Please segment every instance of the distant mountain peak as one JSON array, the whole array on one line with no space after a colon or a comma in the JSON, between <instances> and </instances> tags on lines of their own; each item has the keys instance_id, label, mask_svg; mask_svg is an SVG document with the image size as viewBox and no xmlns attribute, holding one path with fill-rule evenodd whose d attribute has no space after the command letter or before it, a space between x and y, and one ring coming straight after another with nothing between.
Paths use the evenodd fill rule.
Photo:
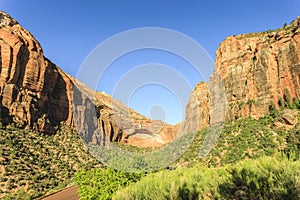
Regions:
<instances>
[{"instance_id":1,"label":"distant mountain peak","mask_svg":"<svg viewBox=\"0 0 300 200\"><path fill-rule=\"evenodd\" d=\"M0 12L0 76L0 119L3 124L15 123L21 128L29 128L49 134L54 134L59 127L63 124L78 130L81 135L89 142L100 143L99 138L113 142L121 142L143 146L158 146L169 142L174 138L176 128L170 125L161 123L161 129L155 128L157 125L149 119L130 109L108 95L103 93L97 93L85 85L66 73L48 59L44 57L43 51L38 41L14 19L4 12ZM135 127L140 125L141 121L142 118L144 127L148 127L149 131L156 131L153 137L153 141L146 140L135 135L135 138L126 137L134 131ZM122 121L122 125L117 123L117 116L113 117L114 113L128 112L127 121ZM99 122L93 126L88 120L91 112L95 114L93 121ZM100 129L101 137L95 136L93 132ZM154 137L155 136L160 138L163 143L157 143ZM117 111L112 111L112 109L117 109ZM123 125L126 129L122 130ZM129 123L124 125L124 122Z\"/></svg>"}]
</instances>

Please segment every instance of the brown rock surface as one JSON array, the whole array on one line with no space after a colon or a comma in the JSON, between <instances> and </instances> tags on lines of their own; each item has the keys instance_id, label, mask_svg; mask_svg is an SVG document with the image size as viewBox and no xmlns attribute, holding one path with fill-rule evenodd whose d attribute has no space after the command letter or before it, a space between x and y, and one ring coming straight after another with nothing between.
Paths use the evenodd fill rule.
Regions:
<instances>
[{"instance_id":1,"label":"brown rock surface","mask_svg":"<svg viewBox=\"0 0 300 200\"><path fill-rule=\"evenodd\" d=\"M298 112L299 111L295 110L286 109L282 111L281 112L277 121L274 122L274 126L277 128L283 128L287 130L288 130L294 127L298 122Z\"/></svg>"},{"instance_id":2,"label":"brown rock surface","mask_svg":"<svg viewBox=\"0 0 300 200\"><path fill-rule=\"evenodd\" d=\"M130 134L136 132L135 137L139 139L139 145L144 146L160 145L172 140L175 133L172 126L157 123L152 121L127 107L103 93L96 93L72 77L63 72L60 68L44 57L43 51L38 41L26 30L12 18L4 12L0 12L0 113L1 121L7 124L13 122L24 128L32 128L38 131L53 134L58 127L62 124L76 128L86 141L100 144L108 140L114 142L125 142L131 144L135 143ZM150 132L151 142L136 130L140 126ZM121 117L121 113L128 113L125 118Z\"/></svg>"},{"instance_id":3,"label":"brown rock surface","mask_svg":"<svg viewBox=\"0 0 300 200\"><path fill-rule=\"evenodd\" d=\"M99 123L101 127L102 122L105 121L109 122L113 125L110 127L116 127L116 130L112 131L115 133L110 133L111 141L116 142L120 141L128 144L143 147L156 146L160 146L169 142L175 137L177 128L172 126L168 124L163 123L162 121L152 120L143 116L137 112L127 107L120 102L114 99L110 96L102 92L95 94L97 107L100 113ZM102 127L100 128L103 129L105 134L108 132ZM111 129L107 130L111 132Z\"/></svg>"},{"instance_id":4,"label":"brown rock surface","mask_svg":"<svg viewBox=\"0 0 300 200\"><path fill-rule=\"evenodd\" d=\"M294 98L300 98L300 89L299 85L300 71L300 17L290 25L284 28L274 31L270 31L229 37L222 43L217 51L216 68L219 71L224 83L228 104L227 117L231 119L249 116L255 118L261 117L269 110L269 106L273 103L277 108L280 99L286 99L287 95L291 100Z\"/></svg>"},{"instance_id":5,"label":"brown rock surface","mask_svg":"<svg viewBox=\"0 0 300 200\"><path fill-rule=\"evenodd\" d=\"M55 65L45 58L40 45L30 33L24 29L13 19L5 13L0 13L0 62L0 90L1 116L4 123L9 123L14 122L23 127L31 127L41 132L54 133L56 127L63 121L70 126L71 122L70 112L72 112L69 100L71 85L68 76L64 73Z\"/></svg>"},{"instance_id":6,"label":"brown rock surface","mask_svg":"<svg viewBox=\"0 0 300 200\"><path fill-rule=\"evenodd\" d=\"M182 134L193 132L198 129L220 123L226 119L236 119L242 117L248 117L259 118L269 111L269 105L274 104L277 108L282 101L287 103L300 96L299 82L300 76L300 17L291 24L279 30L233 36L229 37L218 47L215 70L208 83L199 83L191 94L190 100L186 109L186 120L174 127L158 121L153 121L128 108L105 93L96 93L72 77L64 73L60 68L44 57L42 49L37 40L26 30L19 25L16 21L1 11L0 16L0 115L2 123L9 123L14 122L23 128L32 128L38 131L52 134L62 124L72 127L76 127L86 141L101 145L107 141L116 142L123 142L129 144L143 146L159 146L172 141L175 137L177 130Z\"/></svg>"},{"instance_id":7,"label":"brown rock surface","mask_svg":"<svg viewBox=\"0 0 300 200\"><path fill-rule=\"evenodd\" d=\"M212 101L216 98L212 98L212 94L217 94L220 92L214 92L211 88L216 87L216 82L221 86L214 91L221 91L223 87L226 94L226 99L221 100L226 103L226 119L236 119L245 117L249 117L257 118L261 117L269 111L269 106L273 104L278 108L280 103L286 103L300 98L300 89L299 85L300 75L300 17L289 25L283 28L273 31L269 31L258 33L244 34L236 36L231 36L221 43L216 53L215 71L210 80L207 84L203 83L198 84L192 94L196 96L195 101L190 101L187 110L187 116L189 106L194 103L198 104L198 111L200 114L198 129L208 126L208 124L215 124L211 120L218 118L218 113L225 114L222 110L216 111L221 105L216 106ZM212 113L216 113L215 117L211 117ZM222 117L216 120L220 121Z\"/></svg>"}]
</instances>

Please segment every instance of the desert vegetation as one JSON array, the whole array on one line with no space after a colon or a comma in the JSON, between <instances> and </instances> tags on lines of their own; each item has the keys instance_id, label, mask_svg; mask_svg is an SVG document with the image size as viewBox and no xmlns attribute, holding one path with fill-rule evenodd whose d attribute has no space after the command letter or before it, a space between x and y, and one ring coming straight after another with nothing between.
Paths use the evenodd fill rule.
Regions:
<instances>
[{"instance_id":1,"label":"desert vegetation","mask_svg":"<svg viewBox=\"0 0 300 200\"><path fill-rule=\"evenodd\" d=\"M18 195L22 197L21 199L32 199L55 190L66 187L68 184L72 183L72 178L75 172L79 169L88 169L98 164L98 162L90 155L80 139L75 132L68 128L63 128L55 135L43 135L40 133L30 130L18 129L14 123L0 128L0 166L1 170L0 175L0 195L6 199L18 199Z\"/></svg>"},{"instance_id":2,"label":"desert vegetation","mask_svg":"<svg viewBox=\"0 0 300 200\"><path fill-rule=\"evenodd\" d=\"M280 120L283 113L293 107L295 112L299 106L295 104L284 104L279 110L270 108L270 113L264 117L257 120L249 118L226 122L221 135L217 143L208 156L199 160L199 151L208 129L204 129L198 132L188 150L172 165L171 169L162 169L152 173L141 174L129 173L130 175L124 176L124 172L117 172L111 169L106 169L102 171L93 170L76 173L76 182L80 188L80 194L82 199L174 199L300 199L300 145L299 122L293 127L288 129L284 126L279 128L275 126L276 122ZM101 184L108 185L112 185L113 190L102 189L100 193L96 188L107 188ZM127 150L132 148L136 153L139 149L126 147ZM92 180L87 183L86 180Z\"/></svg>"},{"instance_id":3,"label":"desert vegetation","mask_svg":"<svg viewBox=\"0 0 300 200\"><path fill-rule=\"evenodd\" d=\"M282 159L264 156L258 159L250 159L238 162L232 165L225 165L221 167L211 168L201 165L190 168L183 168L172 171L161 171L157 173L151 174L141 180L135 184L121 190L117 192L113 199L157 199L161 200L168 199L300 199L300 181L299 183L300 174L299 170L300 166L300 161L294 161L283 158Z\"/></svg>"},{"instance_id":4,"label":"desert vegetation","mask_svg":"<svg viewBox=\"0 0 300 200\"><path fill-rule=\"evenodd\" d=\"M199 159L199 151L209 129L203 129L193 136L193 142L184 154L166 169L161 167L157 170L141 171L142 173L120 171L103 166L91 156L78 135L71 128L64 127L54 135L46 135L30 130L19 129L16 124L10 124L6 126L1 125L0 134L0 165L1 169L0 180L0 192L4 199L32 199L59 189L71 184L79 185L79 192L81 199L154 199L201 199L262 199L300 199L300 175L300 145L299 122L291 127L284 126L278 127L276 123L282 121L282 115L288 111L298 112L300 107L298 101L294 100L287 104L286 98L279 109L271 105L269 114L257 120L250 118L228 121L224 125L221 135L211 152L205 158ZM115 144L118 148L141 155L135 164L136 169L142 169L146 167L142 155L159 149L145 149L119 144ZM180 144L190 141L191 137L185 137L171 145L166 151L171 152ZM162 159L165 157L154 153L153 161ZM114 160L115 165L125 161L121 159ZM299 114L294 117L298 120Z\"/></svg>"}]
</instances>

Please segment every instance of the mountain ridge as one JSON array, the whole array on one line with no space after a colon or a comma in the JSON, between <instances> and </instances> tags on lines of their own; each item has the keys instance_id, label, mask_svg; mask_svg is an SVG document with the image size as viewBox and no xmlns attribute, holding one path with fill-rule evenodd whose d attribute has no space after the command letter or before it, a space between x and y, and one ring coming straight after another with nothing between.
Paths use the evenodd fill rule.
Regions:
<instances>
[{"instance_id":1,"label":"mountain ridge","mask_svg":"<svg viewBox=\"0 0 300 200\"><path fill-rule=\"evenodd\" d=\"M1 110L0 114L3 124L15 123L22 128L31 128L37 131L52 134L63 124L72 128L76 128L86 141L100 144L107 139L111 142L121 142L144 147L155 146L160 146L172 141L178 132L182 135L232 119L237 119L250 116L257 119L267 113L272 107L277 108L282 104L288 104L295 100L300 98L299 80L300 74L300 16L290 24L277 30L231 36L227 37L220 45L216 53L215 69L208 83L198 83L191 94L189 102L186 108L186 116L184 121L176 126L172 126L158 121L153 121L143 116L103 93L97 93L64 72L57 66L44 57L43 51L38 41L14 19L2 11L0 15L1 72L0 76ZM150 134L150 139L143 139L143 134L149 131L156 134ZM146 127L147 131L138 131L140 127ZM127 112L127 117L118 117ZM90 114L98 116L91 119ZM90 132L86 127L92 127ZM101 133L95 133L99 128Z\"/></svg>"},{"instance_id":2,"label":"mountain ridge","mask_svg":"<svg viewBox=\"0 0 300 200\"><path fill-rule=\"evenodd\" d=\"M217 83L213 83L218 75L221 80L221 89L226 95L226 99L223 99L226 105L225 120L231 120L249 117L257 119L262 117L272 109L278 109L283 104L290 104L297 101L300 97L300 16L290 24L276 30L254 33L242 34L235 36L228 36L220 45L216 53L215 69L208 83L199 83L191 93L197 97L190 104L199 103L199 112L202 117L200 119L198 129L210 126L211 124L213 108L212 88Z\"/></svg>"},{"instance_id":3,"label":"mountain ridge","mask_svg":"<svg viewBox=\"0 0 300 200\"><path fill-rule=\"evenodd\" d=\"M108 140L111 142L120 142L142 146L158 146L170 142L176 133L176 129L172 126L161 122L158 129L153 128L157 125L147 118L127 107L113 98L107 98L107 95L93 91L78 80L64 72L64 71L45 57L42 49L38 41L14 19L4 12L0 12L1 64L0 84L1 104L1 116L3 124L15 123L21 128L31 129L49 134L54 134L59 128L63 124L73 128L78 129L80 133L87 142L101 143L99 139L103 141ZM118 106L118 112L125 112L127 115L128 126L132 126L130 130L123 130L117 117L112 118L112 106L107 106L109 105ZM156 135L151 136L150 140L144 141L142 135L138 134L133 137L128 136L141 124L152 132L155 131ZM100 137L95 138L95 133L86 129L87 126L91 126L93 130L101 129ZM92 124L93 119L89 116L90 114L97 115L98 124ZM86 109L89 105L93 109Z\"/></svg>"},{"instance_id":4,"label":"mountain ridge","mask_svg":"<svg viewBox=\"0 0 300 200\"><path fill-rule=\"evenodd\" d=\"M91 169L87 164L95 165L99 164L89 153L78 136L78 133L87 141L97 144L108 139L112 142L125 142L125 137L129 135L127 144L146 144L150 146L161 145L155 137L145 140L139 140L139 136L130 140L131 135L140 126L142 116L126 107L105 94L92 91L45 58L40 45L29 32L24 29L13 19L5 13L0 13L0 103L1 122L6 126L0 127L1 138L0 173L1 183L0 198L21 188L26 192L30 193L30 198L34 198L43 194L50 188L57 186L59 182L70 179L78 168ZM180 127L168 127L160 132L159 136L166 143L176 138L175 131L185 134L202 128L190 150L180 158L178 166L180 167L199 162L199 147L206 133L205 128L227 121L224 127L224 131L215 147L203 161L205 165L216 166L232 163L240 159L255 158L262 155L272 156L277 150L284 151L288 155L299 151L299 111L291 111L286 108L300 108L299 98L300 60L300 17L290 25L278 30L259 33L230 36L222 43L217 51L216 67L208 83L198 83L191 95L186 111L186 118ZM79 119L85 119L95 113L99 115L94 124L89 121L74 121L74 106ZM123 127L128 125L125 119L133 120L128 133L120 137L122 125L118 120L126 122ZM85 126L94 128L99 121L100 135L85 132ZM146 117L142 122L143 127L156 128L154 123L150 123ZM129 114L127 118L113 117L124 111ZM117 113L112 109L118 106ZM74 127L79 130L75 134ZM275 116L270 118L267 113ZM94 109L88 110L89 105ZM278 113L279 108L284 108Z\"/></svg>"}]
</instances>

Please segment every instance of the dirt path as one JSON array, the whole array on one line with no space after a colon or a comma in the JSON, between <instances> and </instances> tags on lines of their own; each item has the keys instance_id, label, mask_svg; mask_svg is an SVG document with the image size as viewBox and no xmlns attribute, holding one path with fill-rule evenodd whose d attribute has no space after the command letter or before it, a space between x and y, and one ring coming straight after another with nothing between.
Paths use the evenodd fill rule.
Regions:
<instances>
[{"instance_id":1,"label":"dirt path","mask_svg":"<svg viewBox=\"0 0 300 200\"><path fill-rule=\"evenodd\" d=\"M77 193L78 187L76 186L74 186L69 188L53 193L48 195L37 199L38 200L79 200L79 197Z\"/></svg>"}]
</instances>

